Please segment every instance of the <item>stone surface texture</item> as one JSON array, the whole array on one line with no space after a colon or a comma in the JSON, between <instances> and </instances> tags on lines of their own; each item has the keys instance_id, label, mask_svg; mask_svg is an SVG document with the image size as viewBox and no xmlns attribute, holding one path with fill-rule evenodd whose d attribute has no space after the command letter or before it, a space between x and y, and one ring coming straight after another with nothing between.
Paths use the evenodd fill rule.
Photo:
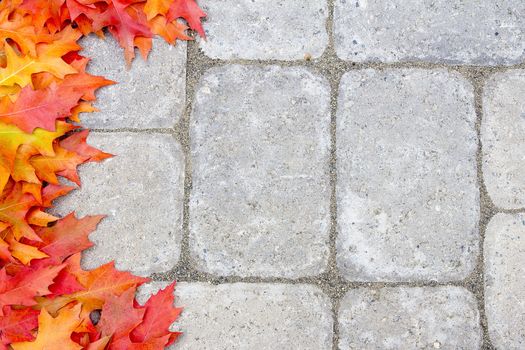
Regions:
<instances>
[{"instance_id":1,"label":"stone surface texture","mask_svg":"<svg viewBox=\"0 0 525 350\"><path fill-rule=\"evenodd\" d=\"M197 0L208 14L204 24L208 38L170 47L157 38L147 64L139 57L127 71L122 51L110 36L104 41L91 37L83 40L84 54L93 58L87 70L120 82L100 90L97 103L102 112L82 116L86 126L96 129L89 142L118 156L101 164L90 164L80 169L83 187L58 203L58 214L108 214L91 239L97 244L82 260L87 269L115 259L118 267L156 280L142 289L141 297L177 278L177 303L187 309L173 328L185 333L173 349L212 350L486 349L503 350L525 349L525 141L525 0Z\"/></svg>"},{"instance_id":2,"label":"stone surface texture","mask_svg":"<svg viewBox=\"0 0 525 350\"><path fill-rule=\"evenodd\" d=\"M368 289L362 288L351 290L342 300L339 312L340 349L378 350L419 349L479 349L481 344L481 329L479 323L479 314L474 296L465 289L458 287L419 288L415 287L398 287L396 288Z\"/></svg>"},{"instance_id":3,"label":"stone surface texture","mask_svg":"<svg viewBox=\"0 0 525 350\"><path fill-rule=\"evenodd\" d=\"M460 280L471 272L475 264L478 244L479 196L476 180L476 159L477 141L472 86L458 75L441 70L392 70L384 71L366 70L348 73L341 80L337 119L337 147L338 263L345 277L350 280L373 281Z\"/></svg>"},{"instance_id":4,"label":"stone surface texture","mask_svg":"<svg viewBox=\"0 0 525 350\"><path fill-rule=\"evenodd\" d=\"M93 35L82 40L82 45L85 49L80 53L91 58L87 71L95 75L101 75L118 83L101 89L97 92L97 101L95 106L101 111L82 115L82 124L89 128L106 129L132 128L136 129L159 128L172 128L182 115L185 104L186 42L179 41L176 46L172 46L159 39L154 39L154 48L145 63L141 57L137 57L129 68L126 66L123 51L109 33L104 41Z\"/></svg>"},{"instance_id":5,"label":"stone surface texture","mask_svg":"<svg viewBox=\"0 0 525 350\"><path fill-rule=\"evenodd\" d=\"M490 78L484 89L483 103L484 117L481 131L483 150L483 171L485 184L490 197L496 206L506 209L517 209L525 207L525 81L525 70L512 70L503 73L499 73Z\"/></svg>"},{"instance_id":6,"label":"stone surface texture","mask_svg":"<svg viewBox=\"0 0 525 350\"><path fill-rule=\"evenodd\" d=\"M277 349L332 350L332 326L331 303L329 299L321 290L314 286L298 284L294 285L284 284L259 284L239 283L215 285L204 283L182 283L177 286L176 297L176 305L184 307L180 320L174 325L174 329L184 330L184 334L172 349L228 350ZM141 287L139 300L143 302L146 296L156 293L159 288L163 288L166 283L158 282Z\"/></svg>"},{"instance_id":7,"label":"stone surface texture","mask_svg":"<svg viewBox=\"0 0 525 350\"><path fill-rule=\"evenodd\" d=\"M523 271L523 265L525 261L525 214L498 214L492 218L486 230L485 247L485 306L487 315L489 332L493 343L498 349L523 349L525 345L525 275Z\"/></svg>"},{"instance_id":8,"label":"stone surface texture","mask_svg":"<svg viewBox=\"0 0 525 350\"><path fill-rule=\"evenodd\" d=\"M318 274L325 270L328 253L330 191L328 168L330 149L330 134L329 87L326 81L303 68L281 68L274 66L261 68L232 65L210 70L200 82L196 94L190 133L192 158L193 188L190 200L190 248L199 268L207 272L225 276L301 277Z\"/></svg>"},{"instance_id":9,"label":"stone surface texture","mask_svg":"<svg viewBox=\"0 0 525 350\"><path fill-rule=\"evenodd\" d=\"M112 133L92 133L88 140L92 145L117 156L99 164L94 162L81 167L82 188L73 192L63 199L57 202L57 211L64 215L74 210L79 216L99 214L107 215L95 232L90 235L90 239L95 243L95 247L88 250L83 257L83 265L89 269L115 259L118 269L130 270L138 274L147 276L155 272L166 272L178 262L182 229L182 209L184 162L181 150L170 135L160 134Z\"/></svg>"},{"instance_id":10,"label":"stone surface texture","mask_svg":"<svg viewBox=\"0 0 525 350\"><path fill-rule=\"evenodd\" d=\"M204 24L207 40L199 40L200 47L206 55L212 58L227 59L266 59L289 60L301 60L307 57L317 58L322 55L328 44L328 37L326 26L328 15L328 8L326 0L204 0L200 2L208 17L208 21Z\"/></svg>"},{"instance_id":11,"label":"stone surface texture","mask_svg":"<svg viewBox=\"0 0 525 350\"><path fill-rule=\"evenodd\" d=\"M334 27L335 45L338 56L343 59L358 62L422 62L489 65L508 65L523 62L525 55L525 2L517 0L491 1L487 0L475 1L454 0L450 1L364 0L335 0Z\"/></svg>"}]
</instances>

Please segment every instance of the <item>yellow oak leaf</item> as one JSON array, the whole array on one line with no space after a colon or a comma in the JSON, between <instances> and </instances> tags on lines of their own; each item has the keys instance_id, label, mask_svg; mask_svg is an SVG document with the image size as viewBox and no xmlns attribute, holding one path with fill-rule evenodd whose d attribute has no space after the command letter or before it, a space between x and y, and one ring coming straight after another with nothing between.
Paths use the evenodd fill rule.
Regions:
<instances>
[{"instance_id":1,"label":"yellow oak leaf","mask_svg":"<svg viewBox=\"0 0 525 350\"><path fill-rule=\"evenodd\" d=\"M82 305L78 304L71 308L65 307L59 311L57 317L53 318L46 309L42 309L38 318L38 332L35 340L31 342L20 342L11 344L12 350L50 350L54 349L67 350L79 350L83 347L71 340L71 336L81 321L79 316Z\"/></svg>"}]
</instances>

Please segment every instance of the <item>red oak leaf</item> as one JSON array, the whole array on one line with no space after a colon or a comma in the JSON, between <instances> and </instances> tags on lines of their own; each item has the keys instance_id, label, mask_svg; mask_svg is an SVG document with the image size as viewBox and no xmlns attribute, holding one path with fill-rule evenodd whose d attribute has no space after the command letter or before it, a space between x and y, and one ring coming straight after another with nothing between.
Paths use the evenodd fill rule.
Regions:
<instances>
[{"instance_id":1,"label":"red oak leaf","mask_svg":"<svg viewBox=\"0 0 525 350\"><path fill-rule=\"evenodd\" d=\"M34 339L32 332L38 325L38 317L39 311L31 309L31 308L13 309L9 306L4 306L3 311L3 315L0 319L0 343L6 346L14 342L30 341Z\"/></svg>"}]
</instances>

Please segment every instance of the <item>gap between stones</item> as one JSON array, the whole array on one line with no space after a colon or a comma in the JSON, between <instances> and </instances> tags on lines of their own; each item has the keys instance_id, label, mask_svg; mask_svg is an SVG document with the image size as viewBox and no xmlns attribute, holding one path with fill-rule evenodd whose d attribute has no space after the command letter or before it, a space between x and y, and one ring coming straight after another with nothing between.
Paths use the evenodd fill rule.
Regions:
<instances>
[{"instance_id":1,"label":"gap between stones","mask_svg":"<svg viewBox=\"0 0 525 350\"><path fill-rule=\"evenodd\" d=\"M258 283L308 284L318 286L332 301L333 329L332 349L337 350L339 341L338 312L341 299L349 290L362 287L375 289L400 286L417 287L459 286L465 288L474 294L477 300L483 339L482 350L495 350L489 337L485 310L484 291L484 243L486 227L492 217L498 213L525 213L525 208L509 210L498 208L494 205L488 194L483 180L482 163L482 149L480 129L483 120L482 99L483 88L488 78L495 73L515 69L525 69L525 63L507 66L493 66L459 65L421 62L399 63L359 63L343 61L337 57L334 46L333 21L334 0L328 0L328 16L326 27L330 43L320 59L287 61L275 60L221 60L209 58L202 53L195 41L187 42L186 80L186 93L185 106L182 116L173 128L131 129L133 128L109 129L92 129L92 132L107 133L128 132L150 134L171 134L181 146L185 159L182 238L179 262L169 272L151 274L152 281L205 282L217 284L241 282ZM477 182L480 195L479 244L479 252L475 268L465 280L445 282L428 281L408 282L356 282L346 281L342 276L336 264L337 214L336 191L336 128L335 124L340 80L343 74L351 70L359 70L369 68L379 70L396 68L443 69L460 74L474 86L474 103L476 115L476 123L475 127L478 140L476 160L477 166ZM197 85L201 77L208 69L229 64L237 64L249 66L259 66L276 65L282 67L291 67L302 66L328 79L331 89L331 153L329 166L331 191L330 206L329 258L326 272L320 275L295 279L228 276L224 277L198 271L191 257L189 247L189 200L192 187L192 171L189 122Z\"/></svg>"}]
</instances>

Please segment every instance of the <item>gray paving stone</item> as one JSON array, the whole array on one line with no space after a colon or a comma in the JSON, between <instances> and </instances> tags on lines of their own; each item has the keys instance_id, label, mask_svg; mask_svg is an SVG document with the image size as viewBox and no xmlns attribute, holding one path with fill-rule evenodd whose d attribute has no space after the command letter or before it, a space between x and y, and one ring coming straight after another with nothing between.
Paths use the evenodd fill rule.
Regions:
<instances>
[{"instance_id":1,"label":"gray paving stone","mask_svg":"<svg viewBox=\"0 0 525 350\"><path fill-rule=\"evenodd\" d=\"M474 267L478 247L479 194L476 183L476 159L477 141L472 86L458 75L441 70L399 69L380 71L366 70L347 73L341 81L337 118L337 148L338 264L347 279L359 281L406 281L429 280L445 281L463 279Z\"/></svg>"},{"instance_id":2,"label":"gray paving stone","mask_svg":"<svg viewBox=\"0 0 525 350\"><path fill-rule=\"evenodd\" d=\"M523 272L523 265L525 261L525 214L497 214L492 219L487 227L484 245L485 269L485 308L488 321L489 333L493 344L499 349L517 350L525 348L525 276Z\"/></svg>"},{"instance_id":3,"label":"gray paving stone","mask_svg":"<svg viewBox=\"0 0 525 350\"><path fill-rule=\"evenodd\" d=\"M332 320L330 300L317 287L298 284L253 284L241 283L214 285L203 283L179 283L176 290L176 305L185 307L180 319L175 324L172 329L183 331L184 335L169 349L229 350L233 349L246 350L282 349L287 350L328 350L332 348ZM147 296L164 287L167 283L155 282L140 288L139 301L144 302Z\"/></svg>"},{"instance_id":4,"label":"gray paving stone","mask_svg":"<svg viewBox=\"0 0 525 350\"><path fill-rule=\"evenodd\" d=\"M367 289L359 289L351 290L342 300L339 313L340 350L357 349L361 350L412 349L480 349L482 336L479 324L479 314L476 301L473 295L465 289L458 287L439 287L435 288L427 287L422 288L398 287L399 288Z\"/></svg>"},{"instance_id":5,"label":"gray paving stone","mask_svg":"<svg viewBox=\"0 0 525 350\"><path fill-rule=\"evenodd\" d=\"M154 39L153 48L146 63L139 54L129 69L127 68L123 51L109 34L104 41L94 35L81 40L84 50L80 53L92 59L87 67L90 74L101 75L118 83L98 90L96 106L101 111L82 115L82 122L86 127L110 129L127 128L145 129L150 128L172 128L181 116L185 107L186 43L180 40L176 46L169 45L161 39Z\"/></svg>"},{"instance_id":6,"label":"gray paving stone","mask_svg":"<svg viewBox=\"0 0 525 350\"><path fill-rule=\"evenodd\" d=\"M518 0L503 0L499 1L487 0L470 1L456 0L450 1L362 0L335 0L334 24L335 42L337 54L343 59L359 62L377 61L382 62L417 61L488 65L508 65L523 62L525 57L525 2Z\"/></svg>"},{"instance_id":7,"label":"gray paving stone","mask_svg":"<svg viewBox=\"0 0 525 350\"><path fill-rule=\"evenodd\" d=\"M83 256L83 265L89 269L115 259L117 268L130 271L146 276L154 272L163 272L172 268L177 262L179 258L182 224L182 213L184 161L180 148L172 137L164 134L104 133L93 133L88 140L92 145L117 156L108 160L101 164L91 163L81 167L82 188L73 192L57 203L57 211L63 215L73 211L82 216L92 214L103 214L107 215L96 231L90 235L90 239L95 243L95 247L88 250Z\"/></svg>"},{"instance_id":8,"label":"gray paving stone","mask_svg":"<svg viewBox=\"0 0 525 350\"><path fill-rule=\"evenodd\" d=\"M525 70L512 70L507 72L496 74L488 81L484 89L483 104L483 120L481 129L483 152L483 169L484 181L490 197L496 206L509 209L525 208L525 75Z\"/></svg>"},{"instance_id":9,"label":"gray paving stone","mask_svg":"<svg viewBox=\"0 0 525 350\"><path fill-rule=\"evenodd\" d=\"M198 87L191 119L191 141L193 184L190 201L190 248L200 270L221 275L298 277L318 274L325 269L328 253L329 214L330 190L328 173L330 145L329 85L326 81L303 68L257 67L232 65L211 69L203 78Z\"/></svg>"},{"instance_id":10,"label":"gray paving stone","mask_svg":"<svg viewBox=\"0 0 525 350\"><path fill-rule=\"evenodd\" d=\"M227 59L267 59L290 60L304 59L307 54L316 59L322 55L328 43L328 37L326 29L326 22L328 15L328 10L326 0L203 0L199 3L208 14L208 18L204 25L207 37L206 41L199 39L200 47L206 55L212 58Z\"/></svg>"}]
</instances>

